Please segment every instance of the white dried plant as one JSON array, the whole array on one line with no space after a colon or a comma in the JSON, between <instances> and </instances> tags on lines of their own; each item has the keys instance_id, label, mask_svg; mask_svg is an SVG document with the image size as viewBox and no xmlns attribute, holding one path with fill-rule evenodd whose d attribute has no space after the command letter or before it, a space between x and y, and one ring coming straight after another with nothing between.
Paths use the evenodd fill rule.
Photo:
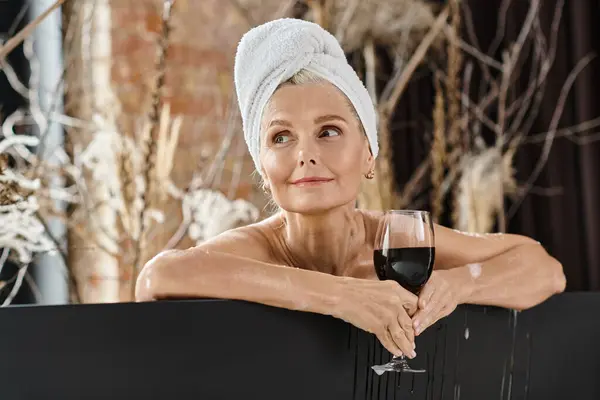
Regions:
<instances>
[{"instance_id":1,"label":"white dried plant","mask_svg":"<svg viewBox=\"0 0 600 400\"><path fill-rule=\"evenodd\" d=\"M219 234L231 229L257 221L260 214L259 210L251 203L242 199L230 200L219 191L207 189L200 189L186 194L182 202L183 219L189 223L188 236L198 244Z\"/></svg>"},{"instance_id":2,"label":"white dried plant","mask_svg":"<svg viewBox=\"0 0 600 400\"><path fill-rule=\"evenodd\" d=\"M457 200L455 205L458 217L456 229L467 232L476 232L485 233L493 230L498 215L504 212L504 196L516 194L517 186L512 165L514 152L502 153L499 147L490 147L478 152L470 152L462 156L461 160L459 180L455 185Z\"/></svg>"},{"instance_id":3,"label":"white dried plant","mask_svg":"<svg viewBox=\"0 0 600 400\"><path fill-rule=\"evenodd\" d=\"M92 140L83 148L76 148L74 152L74 171L81 173L87 171L91 172L92 182L101 182L104 190L96 195L95 200L103 202L114 210L118 215L126 234L133 238L138 238L140 229L137 219L143 208L141 197L145 190L144 180L142 174L144 168L142 150L140 143L118 131L117 128L98 115L93 117L96 128L92 134ZM126 193L124 180L121 168L121 161L125 156L131 163L131 186L133 190L133 199L126 199L124 194ZM165 220L162 211L155 209L148 209L146 215L149 220L161 223Z\"/></svg>"},{"instance_id":4,"label":"white dried plant","mask_svg":"<svg viewBox=\"0 0 600 400\"><path fill-rule=\"evenodd\" d=\"M73 163L76 171L81 174L86 170L90 172L93 180L104 183L106 189L103 193L99 194L99 200L105 202L111 207L116 210L123 210L123 199L121 195L121 183L119 178L118 161L119 152L128 151L131 155L139 163L137 151L131 144L131 140L122 137L121 133L117 132L116 128L108 125L107 121L97 114L93 117L96 127L91 134L92 140L84 147L75 144Z\"/></svg>"},{"instance_id":5,"label":"white dried plant","mask_svg":"<svg viewBox=\"0 0 600 400\"><path fill-rule=\"evenodd\" d=\"M0 248L7 249L16 253L18 258L18 262L24 265L29 264L36 253L49 251L55 249L55 244L47 235L43 224L38 217L40 207L36 197L28 194L40 188L40 179L30 179L20 172L9 168L3 161L0 167L0 186L2 184L0 204ZM40 140L36 137L12 134L0 141L0 156L4 160L5 156L15 147L37 145Z\"/></svg>"},{"instance_id":6,"label":"white dried plant","mask_svg":"<svg viewBox=\"0 0 600 400\"><path fill-rule=\"evenodd\" d=\"M17 254L19 263L24 264L29 264L36 253L48 252L56 249L54 242L47 235L44 226L39 219L36 214L40 208L35 197L31 196L8 205L0 205L0 248L13 250Z\"/></svg>"}]
</instances>

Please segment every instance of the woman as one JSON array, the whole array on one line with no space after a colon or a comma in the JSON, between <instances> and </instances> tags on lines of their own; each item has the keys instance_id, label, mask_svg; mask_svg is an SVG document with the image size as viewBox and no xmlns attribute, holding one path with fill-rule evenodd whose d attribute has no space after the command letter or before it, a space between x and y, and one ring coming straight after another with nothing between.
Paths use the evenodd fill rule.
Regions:
<instances>
[{"instance_id":1,"label":"woman","mask_svg":"<svg viewBox=\"0 0 600 400\"><path fill-rule=\"evenodd\" d=\"M280 212L258 223L229 231L194 248L164 252L149 261L138 278L136 296L138 301L178 297L201 297L238 299L291 309L332 315L374 334L393 355L416 356L415 337L463 303L490 305L518 309L529 308L564 290L565 282L561 264L547 254L540 244L529 238L516 235L467 235L435 224L436 258L431 278L417 297L392 281L379 281L375 273L372 256L376 229L383 214L355 208L361 180L372 178L377 149L376 114L366 90L346 60L336 39L317 25L305 21L282 19L254 28L242 38L236 56L235 77L246 142L265 186Z\"/></svg>"}]
</instances>

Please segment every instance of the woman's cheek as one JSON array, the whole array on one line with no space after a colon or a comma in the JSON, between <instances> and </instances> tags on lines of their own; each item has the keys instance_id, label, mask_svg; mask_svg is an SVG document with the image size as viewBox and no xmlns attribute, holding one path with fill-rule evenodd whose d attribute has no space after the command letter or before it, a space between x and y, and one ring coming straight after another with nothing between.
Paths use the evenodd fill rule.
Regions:
<instances>
[{"instance_id":1,"label":"woman's cheek","mask_svg":"<svg viewBox=\"0 0 600 400\"><path fill-rule=\"evenodd\" d=\"M349 146L338 146L337 148L333 148L328 149L328 154L327 158L329 159L332 168L339 170L340 173L344 173L355 169L360 165L359 161L362 155L362 152L354 146Z\"/></svg>"},{"instance_id":2,"label":"woman's cheek","mask_svg":"<svg viewBox=\"0 0 600 400\"><path fill-rule=\"evenodd\" d=\"M265 149L265 150L262 156L262 165L265 172L270 181L278 182L285 179L285 175L290 163L290 157L285 157L285 151L276 150L269 149Z\"/></svg>"}]
</instances>

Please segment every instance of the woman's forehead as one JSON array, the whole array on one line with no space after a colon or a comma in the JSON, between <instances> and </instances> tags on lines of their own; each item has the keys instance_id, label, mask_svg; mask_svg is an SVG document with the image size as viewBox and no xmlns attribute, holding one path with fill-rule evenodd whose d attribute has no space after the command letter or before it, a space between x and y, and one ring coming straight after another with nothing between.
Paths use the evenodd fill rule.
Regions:
<instances>
[{"instance_id":1,"label":"woman's forehead","mask_svg":"<svg viewBox=\"0 0 600 400\"><path fill-rule=\"evenodd\" d=\"M349 118L352 114L348 101L344 94L331 84L327 83L309 83L311 84L293 85L286 85L278 89L271 98L264 111L263 116L263 122L267 123L272 119L279 119L311 116L317 116L317 114L330 115L338 115L344 118Z\"/></svg>"}]
</instances>

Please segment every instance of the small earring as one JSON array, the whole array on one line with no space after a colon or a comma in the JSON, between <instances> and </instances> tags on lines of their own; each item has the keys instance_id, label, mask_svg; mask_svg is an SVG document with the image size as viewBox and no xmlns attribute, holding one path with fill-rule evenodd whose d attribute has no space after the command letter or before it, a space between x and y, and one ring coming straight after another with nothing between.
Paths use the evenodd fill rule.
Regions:
<instances>
[{"instance_id":1,"label":"small earring","mask_svg":"<svg viewBox=\"0 0 600 400\"><path fill-rule=\"evenodd\" d=\"M375 175L375 173L373 169L371 170L364 176L368 179L373 179Z\"/></svg>"}]
</instances>

